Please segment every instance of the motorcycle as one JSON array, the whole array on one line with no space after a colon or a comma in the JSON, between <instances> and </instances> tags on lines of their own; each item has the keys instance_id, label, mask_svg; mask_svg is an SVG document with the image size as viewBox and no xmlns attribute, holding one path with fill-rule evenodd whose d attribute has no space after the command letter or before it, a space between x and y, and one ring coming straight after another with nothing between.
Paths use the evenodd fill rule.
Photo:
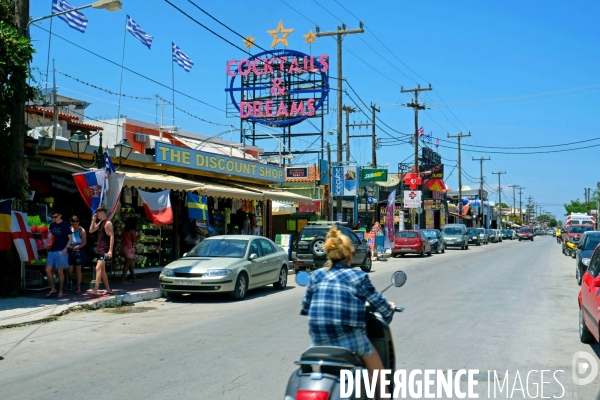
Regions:
<instances>
[{"instance_id":1,"label":"motorcycle","mask_svg":"<svg viewBox=\"0 0 600 400\"><path fill-rule=\"evenodd\" d=\"M570 256L573 258L576 258L576 254L578 246L578 241L577 241L573 238L569 238L566 243L565 250L565 255Z\"/></svg>"},{"instance_id":2,"label":"motorcycle","mask_svg":"<svg viewBox=\"0 0 600 400\"><path fill-rule=\"evenodd\" d=\"M294 363L300 367L289 377L284 400L302 400L317 399L340 400L340 380L341 370L351 370L352 376L356 376L356 371L367 370L362 359L352 351L340 347L326 346L316 346L310 348L301 355L300 359ZM395 372L395 351L390 328L367 303L366 318L367 336L380 355L384 368ZM382 294L392 286L399 287L403 286L407 278L405 272L397 271L392 276L390 285L383 290ZM301 286L308 286L310 274L301 270L296 276L296 282ZM367 398L364 384L360 391L361 396L357 397L352 389L352 396L343 399L363 400ZM404 312L404 307L396 307L395 312Z\"/></svg>"}]
</instances>

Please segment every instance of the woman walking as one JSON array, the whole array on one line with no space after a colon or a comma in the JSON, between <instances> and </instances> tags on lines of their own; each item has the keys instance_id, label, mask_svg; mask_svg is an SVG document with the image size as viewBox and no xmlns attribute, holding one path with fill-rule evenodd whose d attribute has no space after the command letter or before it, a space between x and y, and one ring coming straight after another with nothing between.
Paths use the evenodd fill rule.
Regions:
<instances>
[{"instance_id":1,"label":"woman walking","mask_svg":"<svg viewBox=\"0 0 600 400\"><path fill-rule=\"evenodd\" d=\"M69 279L69 283L66 290L72 289L73 281L73 269L76 268L77 280L76 293L81 293L82 267L86 261L85 251L83 249L87 243L87 237L85 229L80 226L80 222L77 216L73 215L70 220L72 236L71 246L69 250L69 267L68 271Z\"/></svg>"},{"instance_id":2,"label":"woman walking","mask_svg":"<svg viewBox=\"0 0 600 400\"><path fill-rule=\"evenodd\" d=\"M126 280L128 270L130 269L133 282L138 282L142 280L135 278L134 266L135 266L134 260L135 256L135 243L139 240L139 236L136 230L137 220L134 218L127 218L121 238L121 252L125 257L126 260L122 274L121 284L129 283Z\"/></svg>"}]
</instances>

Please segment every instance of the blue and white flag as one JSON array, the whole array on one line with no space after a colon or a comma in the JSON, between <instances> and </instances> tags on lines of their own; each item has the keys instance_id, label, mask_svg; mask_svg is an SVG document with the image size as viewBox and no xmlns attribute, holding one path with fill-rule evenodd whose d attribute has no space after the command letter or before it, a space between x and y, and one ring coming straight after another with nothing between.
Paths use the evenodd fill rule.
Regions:
<instances>
[{"instance_id":1,"label":"blue and white flag","mask_svg":"<svg viewBox=\"0 0 600 400\"><path fill-rule=\"evenodd\" d=\"M145 33L137 23L131 19L131 17L127 14L127 20L126 29L135 37L139 40L147 47L151 50L151 46L153 39L153 37Z\"/></svg>"},{"instance_id":2,"label":"blue and white flag","mask_svg":"<svg viewBox=\"0 0 600 400\"><path fill-rule=\"evenodd\" d=\"M190 57L186 54L176 45L172 42L172 60L174 61L186 71L189 73L194 64Z\"/></svg>"},{"instance_id":3,"label":"blue and white flag","mask_svg":"<svg viewBox=\"0 0 600 400\"><path fill-rule=\"evenodd\" d=\"M88 21L84 14L78 11L71 12L59 15L58 17L67 23L70 27L83 33L85 33ZM62 12L69 11L75 8L64 0L53 0L52 7L52 13L55 14Z\"/></svg>"},{"instance_id":4,"label":"blue and white flag","mask_svg":"<svg viewBox=\"0 0 600 400\"><path fill-rule=\"evenodd\" d=\"M105 153L105 165L106 173L108 174L115 173L116 171L113 164L111 159L107 151Z\"/></svg>"}]
</instances>

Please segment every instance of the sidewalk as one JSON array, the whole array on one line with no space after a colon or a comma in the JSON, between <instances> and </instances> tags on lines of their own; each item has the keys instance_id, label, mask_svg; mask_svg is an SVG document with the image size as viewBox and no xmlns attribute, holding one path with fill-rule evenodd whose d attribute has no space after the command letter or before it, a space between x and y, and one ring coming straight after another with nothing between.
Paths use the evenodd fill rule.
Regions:
<instances>
[{"instance_id":1,"label":"sidewalk","mask_svg":"<svg viewBox=\"0 0 600 400\"><path fill-rule=\"evenodd\" d=\"M75 288L71 291L64 291L64 297L59 300L56 296L49 298L44 297L51 289L27 292L26 295L16 298L0 299L0 329L9 326L43 321L66 313L73 308L80 307L99 308L126 303L132 303L160 298L161 294L158 281L159 272L138 273L136 268L136 273L140 276L141 282L126 284L121 284L121 277L117 276L108 279L113 295L94 296L87 290L90 284L82 283L82 294L74 293ZM103 292L103 286L99 292Z\"/></svg>"}]
</instances>

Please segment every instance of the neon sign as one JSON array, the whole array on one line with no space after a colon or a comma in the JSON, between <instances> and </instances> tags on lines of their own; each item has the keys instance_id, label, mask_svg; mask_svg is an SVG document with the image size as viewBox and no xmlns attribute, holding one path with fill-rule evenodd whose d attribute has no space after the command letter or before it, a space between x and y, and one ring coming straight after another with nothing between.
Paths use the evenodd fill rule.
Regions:
<instances>
[{"instance_id":1,"label":"neon sign","mask_svg":"<svg viewBox=\"0 0 600 400\"><path fill-rule=\"evenodd\" d=\"M238 60L234 59L227 62L226 72L229 80L229 85L225 90L228 94L231 103L237 111L239 118L270 126L276 126L280 127L293 125L318 114L318 110L323 106L329 92L328 72L329 68L329 59L328 55L313 56L298 51L286 49L279 49L260 53L247 58Z\"/></svg>"}]
</instances>

